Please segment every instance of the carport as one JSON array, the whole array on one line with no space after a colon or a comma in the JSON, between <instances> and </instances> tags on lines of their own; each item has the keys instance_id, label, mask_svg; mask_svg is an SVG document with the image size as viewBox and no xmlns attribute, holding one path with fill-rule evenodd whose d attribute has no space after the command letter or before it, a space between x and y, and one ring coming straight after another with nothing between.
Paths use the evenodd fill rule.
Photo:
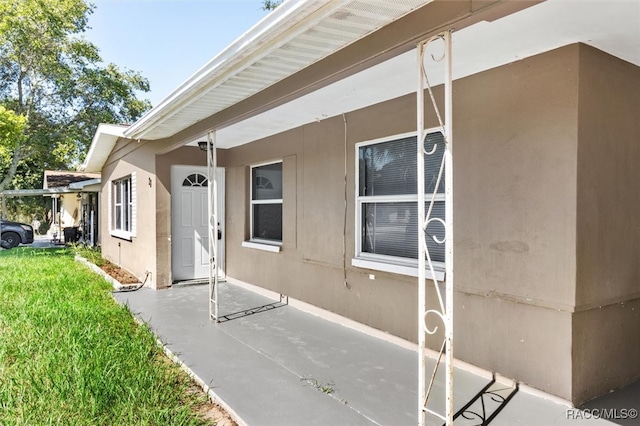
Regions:
<instances>
[{"instance_id":1,"label":"carport","mask_svg":"<svg viewBox=\"0 0 640 426\"><path fill-rule=\"evenodd\" d=\"M61 206L65 196L70 197L72 201L75 200L78 206L79 224L85 238L83 238L86 243L92 246L96 245L98 241L98 196L100 179L91 179L83 181L74 182L62 187L58 187L38 189L27 189L5 190L0 192L0 196L2 208L2 218L6 220L6 199L13 197L51 197L51 214L50 219L51 229L55 231L49 234L54 242L62 241L62 237L57 230L62 229L61 212ZM72 235L68 232L69 237L65 239L76 239L77 232Z\"/></svg>"}]
</instances>

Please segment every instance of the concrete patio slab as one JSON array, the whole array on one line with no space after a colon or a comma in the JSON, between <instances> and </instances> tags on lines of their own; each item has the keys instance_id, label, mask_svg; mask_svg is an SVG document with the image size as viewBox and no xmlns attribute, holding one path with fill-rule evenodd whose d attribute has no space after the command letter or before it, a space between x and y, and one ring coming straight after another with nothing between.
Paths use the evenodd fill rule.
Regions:
<instances>
[{"instance_id":1,"label":"concrete patio slab","mask_svg":"<svg viewBox=\"0 0 640 426\"><path fill-rule=\"evenodd\" d=\"M418 421L417 406L417 355L416 351L341 325L232 284L222 282L220 293L221 316L229 315L230 320L215 324L208 319L208 286L189 286L157 291L144 288L135 292L113 293L116 300L127 305L136 317L149 324L159 338L194 374L211 387L217 398L230 408L240 424L261 425L416 425ZM491 423L497 425L527 425L580 424L571 415L567 406L520 390L506 389L514 394L502 407ZM457 411L468 405L465 415L456 418L455 425L479 424L477 418L491 415L490 399L479 399L496 395L482 392L491 382L490 377L457 368L454 373L455 407ZM442 393L443 381L440 376L433 392L433 407L443 407ZM589 419L589 425L613 424L601 419ZM239 313L254 310L259 312L243 316ZM441 424L432 416L432 424ZM482 414L482 401L487 411ZM502 385L494 384L491 390Z\"/></svg>"}]
</instances>

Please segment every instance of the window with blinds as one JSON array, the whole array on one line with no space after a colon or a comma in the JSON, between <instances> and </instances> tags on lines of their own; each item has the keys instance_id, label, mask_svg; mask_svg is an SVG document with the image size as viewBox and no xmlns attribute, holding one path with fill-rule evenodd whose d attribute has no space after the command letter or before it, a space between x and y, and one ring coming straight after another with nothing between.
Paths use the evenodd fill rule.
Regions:
<instances>
[{"instance_id":1,"label":"window with blinds","mask_svg":"<svg viewBox=\"0 0 640 426\"><path fill-rule=\"evenodd\" d=\"M356 257L385 262L398 262L417 266L419 230L417 184L417 136L413 133L375 141L365 142L356 145L358 166L357 171L358 192L356 197L357 249ZM434 153L425 156L425 191L427 202L435 195L435 202L431 217L444 219L444 177L436 189L437 180L444 152L444 139L440 130L427 133L424 142L425 151ZM436 242L444 239L444 228L439 221L432 221L427 229L427 244L431 258L435 262L444 262L444 245Z\"/></svg>"},{"instance_id":2,"label":"window with blinds","mask_svg":"<svg viewBox=\"0 0 640 426\"><path fill-rule=\"evenodd\" d=\"M283 188L282 179L282 162L273 163L256 166L251 167L251 240L278 243L282 242L282 192Z\"/></svg>"}]
</instances>

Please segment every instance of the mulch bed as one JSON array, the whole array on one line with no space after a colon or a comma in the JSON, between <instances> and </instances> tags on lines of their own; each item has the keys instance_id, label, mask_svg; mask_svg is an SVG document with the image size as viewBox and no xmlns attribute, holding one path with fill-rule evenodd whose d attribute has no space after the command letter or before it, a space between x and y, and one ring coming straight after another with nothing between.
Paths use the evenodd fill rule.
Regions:
<instances>
[{"instance_id":1,"label":"mulch bed","mask_svg":"<svg viewBox=\"0 0 640 426\"><path fill-rule=\"evenodd\" d=\"M140 283L140 280L130 273L115 265L107 261L104 265L100 266L102 270L122 284L131 284Z\"/></svg>"}]
</instances>

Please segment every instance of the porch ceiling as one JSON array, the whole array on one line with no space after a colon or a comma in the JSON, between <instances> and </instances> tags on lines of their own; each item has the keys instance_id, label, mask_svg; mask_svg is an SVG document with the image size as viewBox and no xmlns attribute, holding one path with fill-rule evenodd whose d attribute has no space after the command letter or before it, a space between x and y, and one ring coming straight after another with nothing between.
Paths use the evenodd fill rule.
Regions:
<instances>
[{"instance_id":1,"label":"porch ceiling","mask_svg":"<svg viewBox=\"0 0 640 426\"><path fill-rule=\"evenodd\" d=\"M460 78L515 61L569 44L580 42L590 45L636 65L640 66L640 2L633 0L549 0L493 22L482 22L454 33L453 40L453 70L455 79ZM416 56L415 51L404 54L281 106L217 131L217 143L220 148L228 148L240 145L305 124L414 92L416 88L415 66ZM439 84L440 71L432 67L431 84Z\"/></svg>"}]
</instances>

